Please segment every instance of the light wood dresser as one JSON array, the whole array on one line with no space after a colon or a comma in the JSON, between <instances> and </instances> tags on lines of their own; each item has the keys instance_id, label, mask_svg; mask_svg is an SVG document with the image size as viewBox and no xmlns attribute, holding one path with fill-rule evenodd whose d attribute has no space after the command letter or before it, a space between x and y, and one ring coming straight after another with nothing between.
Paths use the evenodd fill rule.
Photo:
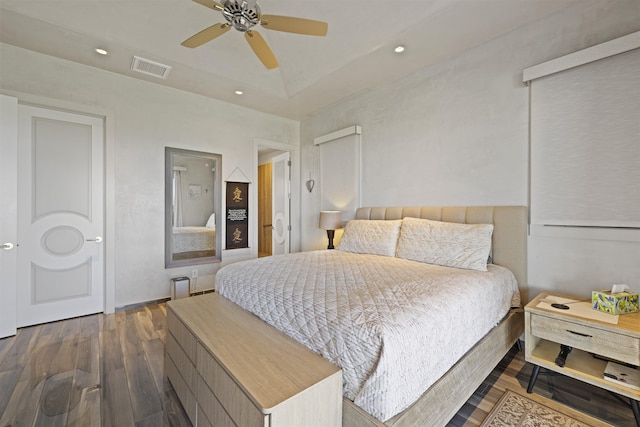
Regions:
<instances>
[{"instance_id":1,"label":"light wood dresser","mask_svg":"<svg viewBox=\"0 0 640 427\"><path fill-rule=\"evenodd\" d=\"M640 367L640 313L620 315L616 324L581 317L572 314L571 303L566 304L564 309L540 306L541 301L559 301L553 297L579 301L581 298L567 295L545 292L538 296L525 307L525 360L534 364L527 392L532 392L540 367L566 375L629 398L638 427L640 427L640 413L639 409L640 391L604 379L604 372L607 361L593 356L594 354ZM571 352L567 355L564 366L556 365L556 359L560 354L561 344L572 348Z\"/></svg>"},{"instance_id":2,"label":"light wood dresser","mask_svg":"<svg viewBox=\"0 0 640 427\"><path fill-rule=\"evenodd\" d=\"M231 426L270 426L340 426L342 421L342 371L319 355L268 325L257 317L216 293L167 302L167 323L165 371L193 425L222 427Z\"/></svg>"}]
</instances>

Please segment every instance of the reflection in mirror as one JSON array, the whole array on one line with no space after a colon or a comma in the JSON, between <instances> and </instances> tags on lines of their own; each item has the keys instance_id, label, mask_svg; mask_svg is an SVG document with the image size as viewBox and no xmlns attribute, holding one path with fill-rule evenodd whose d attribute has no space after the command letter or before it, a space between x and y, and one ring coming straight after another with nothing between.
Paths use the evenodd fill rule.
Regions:
<instances>
[{"instance_id":1,"label":"reflection in mirror","mask_svg":"<svg viewBox=\"0 0 640 427\"><path fill-rule=\"evenodd\" d=\"M220 260L221 240L219 230L221 195L220 173L221 155L166 147L165 152L165 267L173 267L216 262Z\"/></svg>"}]
</instances>

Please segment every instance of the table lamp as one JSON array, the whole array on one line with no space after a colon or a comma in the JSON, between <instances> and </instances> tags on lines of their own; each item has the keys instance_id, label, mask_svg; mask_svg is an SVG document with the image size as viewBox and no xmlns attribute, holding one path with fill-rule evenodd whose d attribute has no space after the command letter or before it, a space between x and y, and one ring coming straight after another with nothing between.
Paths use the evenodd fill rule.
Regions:
<instances>
[{"instance_id":1,"label":"table lamp","mask_svg":"<svg viewBox=\"0 0 640 427\"><path fill-rule=\"evenodd\" d=\"M334 249L333 241L335 230L343 228L342 220L341 211L321 211L319 221L319 228L327 230L328 242L328 249Z\"/></svg>"}]
</instances>

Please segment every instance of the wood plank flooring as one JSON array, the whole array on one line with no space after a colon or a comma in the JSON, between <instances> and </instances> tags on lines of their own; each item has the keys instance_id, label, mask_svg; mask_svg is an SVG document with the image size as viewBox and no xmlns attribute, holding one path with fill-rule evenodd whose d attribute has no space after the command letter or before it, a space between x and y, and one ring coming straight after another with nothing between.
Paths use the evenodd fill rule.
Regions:
<instances>
[{"instance_id":1,"label":"wood plank flooring","mask_svg":"<svg viewBox=\"0 0 640 427\"><path fill-rule=\"evenodd\" d=\"M165 304L159 304L115 313L110 315L94 315L20 329L16 336L0 340L0 426L190 426L186 416L163 372L166 319Z\"/></svg>"},{"instance_id":2,"label":"wood plank flooring","mask_svg":"<svg viewBox=\"0 0 640 427\"><path fill-rule=\"evenodd\" d=\"M15 337L0 339L0 427L13 426L191 426L163 370L166 327L166 309L164 303L121 311L108 315L94 315L19 329ZM524 394L531 367L523 361L523 353L513 349L450 422L449 427L478 427L508 387ZM581 412L588 410L615 426L635 426L630 408L613 397L606 400L589 386L578 382L564 385L562 378L540 375L533 396L560 397L566 402L558 403L578 407Z\"/></svg>"}]
</instances>

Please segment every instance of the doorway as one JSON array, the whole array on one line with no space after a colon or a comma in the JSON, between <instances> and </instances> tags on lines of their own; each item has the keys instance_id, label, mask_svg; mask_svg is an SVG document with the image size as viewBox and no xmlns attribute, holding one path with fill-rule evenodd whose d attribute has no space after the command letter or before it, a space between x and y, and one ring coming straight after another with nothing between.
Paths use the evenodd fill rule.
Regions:
<instances>
[{"instance_id":1,"label":"doorway","mask_svg":"<svg viewBox=\"0 0 640 427\"><path fill-rule=\"evenodd\" d=\"M276 149L260 148L258 166L258 257L290 253L290 233L291 229L290 222L291 198L290 193L291 169L290 152Z\"/></svg>"}]
</instances>

